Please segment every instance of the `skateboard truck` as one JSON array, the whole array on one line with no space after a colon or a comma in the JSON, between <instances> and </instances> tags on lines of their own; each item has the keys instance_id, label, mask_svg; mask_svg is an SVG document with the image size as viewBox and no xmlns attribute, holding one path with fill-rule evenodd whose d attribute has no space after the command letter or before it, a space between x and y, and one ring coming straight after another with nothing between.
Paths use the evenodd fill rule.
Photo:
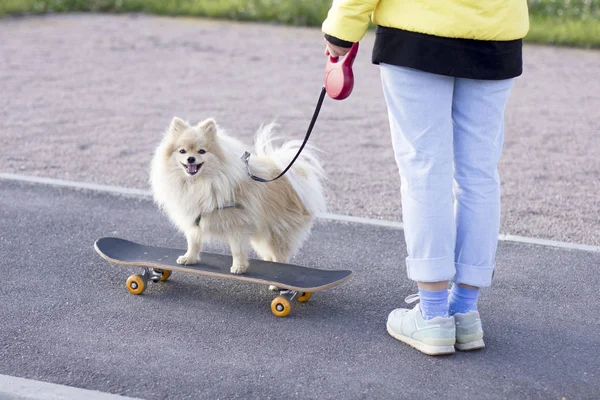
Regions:
<instances>
[{"instance_id":1,"label":"skateboard truck","mask_svg":"<svg viewBox=\"0 0 600 400\"><path fill-rule=\"evenodd\" d=\"M159 282L163 277L165 271L160 269L157 269L145 268L144 274L152 281L155 282Z\"/></svg>"}]
</instances>

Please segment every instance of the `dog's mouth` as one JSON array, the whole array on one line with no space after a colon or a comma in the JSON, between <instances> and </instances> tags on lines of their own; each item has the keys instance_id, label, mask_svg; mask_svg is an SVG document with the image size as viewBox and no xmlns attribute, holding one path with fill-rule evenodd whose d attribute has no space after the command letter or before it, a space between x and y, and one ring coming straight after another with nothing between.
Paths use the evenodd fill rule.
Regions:
<instances>
[{"instance_id":1,"label":"dog's mouth","mask_svg":"<svg viewBox=\"0 0 600 400\"><path fill-rule=\"evenodd\" d=\"M198 173L203 164L204 163L194 164L183 164L182 162L182 165L188 174L192 176Z\"/></svg>"}]
</instances>

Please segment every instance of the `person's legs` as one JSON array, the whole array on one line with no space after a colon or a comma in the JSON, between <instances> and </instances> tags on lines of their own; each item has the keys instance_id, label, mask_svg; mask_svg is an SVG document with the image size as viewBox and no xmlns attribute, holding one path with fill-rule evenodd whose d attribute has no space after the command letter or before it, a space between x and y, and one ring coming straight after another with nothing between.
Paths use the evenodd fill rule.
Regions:
<instances>
[{"instance_id":1,"label":"person's legs","mask_svg":"<svg viewBox=\"0 0 600 400\"><path fill-rule=\"evenodd\" d=\"M401 191L404 231L408 256L406 260L408 278L418 283L421 304L411 310L399 309L392 311L388 319L388 332L394 337L428 354L446 354L454 351L455 336L454 319L448 318L447 285L455 274L454 250L455 244L455 231L452 188L453 180L453 151L452 102L454 79L412 69L381 64L381 77L386 102L395 156L401 178Z\"/></svg>"},{"instance_id":2,"label":"person's legs","mask_svg":"<svg viewBox=\"0 0 600 400\"><path fill-rule=\"evenodd\" d=\"M455 283L479 287L489 286L492 280L500 223L500 179L497 166L500 159L504 136L504 113L513 80L488 81L464 79L456 79L452 112L454 132L454 181L456 236L455 259L456 270Z\"/></svg>"},{"instance_id":3,"label":"person's legs","mask_svg":"<svg viewBox=\"0 0 600 400\"><path fill-rule=\"evenodd\" d=\"M449 301L449 313L456 316L457 326L457 348L466 350L484 347L482 330L477 307L479 288L489 286L492 280L500 223L500 180L497 167L500 159L504 135L504 112L513 80L488 81L464 79L456 79L452 111L454 131L454 183L456 238L455 257L456 274Z\"/></svg>"},{"instance_id":4,"label":"person's legs","mask_svg":"<svg viewBox=\"0 0 600 400\"><path fill-rule=\"evenodd\" d=\"M395 157L401 178L402 215L408 256L406 260L408 277L417 282L430 283L443 282L452 279L455 273L454 258L455 232L452 189L453 153L452 101L454 82L453 78L427 73L413 69L382 64L380 68L384 93L386 101ZM430 285L424 289L435 290L439 288Z\"/></svg>"}]
</instances>

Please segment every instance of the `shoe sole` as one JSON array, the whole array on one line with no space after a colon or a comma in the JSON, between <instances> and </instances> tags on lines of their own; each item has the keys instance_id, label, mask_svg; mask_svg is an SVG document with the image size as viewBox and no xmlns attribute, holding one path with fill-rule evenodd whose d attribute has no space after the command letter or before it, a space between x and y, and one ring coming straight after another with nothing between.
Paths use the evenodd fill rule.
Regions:
<instances>
[{"instance_id":1,"label":"shoe sole","mask_svg":"<svg viewBox=\"0 0 600 400\"><path fill-rule=\"evenodd\" d=\"M415 340L411 338L397 333L393 331L388 322L387 327L387 332L394 338L406 344L407 344L425 354L430 355L444 355L451 354L455 353L455 346L451 345L447 346L438 346L426 344L422 342Z\"/></svg>"},{"instance_id":2,"label":"shoe sole","mask_svg":"<svg viewBox=\"0 0 600 400\"><path fill-rule=\"evenodd\" d=\"M484 343L483 339L472 342L466 343L456 343L455 346L457 350L464 351L468 351L481 349L485 347L485 343Z\"/></svg>"}]
</instances>

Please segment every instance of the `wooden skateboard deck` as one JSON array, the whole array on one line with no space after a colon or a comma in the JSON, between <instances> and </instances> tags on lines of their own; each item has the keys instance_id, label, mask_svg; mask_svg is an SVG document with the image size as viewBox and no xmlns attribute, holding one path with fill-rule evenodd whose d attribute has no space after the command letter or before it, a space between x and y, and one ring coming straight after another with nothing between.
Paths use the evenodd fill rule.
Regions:
<instances>
[{"instance_id":1,"label":"wooden skateboard deck","mask_svg":"<svg viewBox=\"0 0 600 400\"><path fill-rule=\"evenodd\" d=\"M127 282L127 289L134 294L141 294L145 289L149 280L156 282L167 280L170 275L171 271L194 273L201 275L276 286L280 289L280 295L272 303L272 310L275 315L284 316L289 313L291 306L290 301L296 298L301 302L307 301L312 292L318 292L343 283L351 276L352 272L348 270L323 270L288 264L271 262L253 259L249 260L249 267L246 273L239 275L230 273L232 262L232 256L211 253L201 253L200 261L193 265L181 265L176 263L176 259L185 253L185 250L150 246L143 245L119 238L106 237L97 240L94 245L96 252L103 258L109 262L117 265L141 267L145 268L144 273L130 276Z\"/></svg>"}]
</instances>

